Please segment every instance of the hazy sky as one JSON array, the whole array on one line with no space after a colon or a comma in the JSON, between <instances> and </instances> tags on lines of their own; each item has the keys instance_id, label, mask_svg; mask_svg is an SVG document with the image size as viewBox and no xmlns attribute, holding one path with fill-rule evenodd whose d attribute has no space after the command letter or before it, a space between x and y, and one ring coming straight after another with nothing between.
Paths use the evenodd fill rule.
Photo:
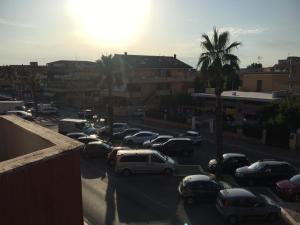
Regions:
<instances>
[{"instance_id":1,"label":"hazy sky","mask_svg":"<svg viewBox=\"0 0 300 225\"><path fill-rule=\"evenodd\" d=\"M241 41L243 46L234 52L241 58L241 66L245 66L253 62L257 62L257 57L261 55L264 66L269 66L275 64L277 60L292 55L300 56L300 0L161 0L45 0L0 0L0 65L7 64L27 64L31 61L37 61L41 64L61 59L94 61L103 54L128 52L128 54L163 55L172 55L176 53L178 58L188 63L192 66L196 65L197 59L201 52L200 43L203 32L211 32L213 26L231 32L231 41Z\"/></svg>"}]
</instances>

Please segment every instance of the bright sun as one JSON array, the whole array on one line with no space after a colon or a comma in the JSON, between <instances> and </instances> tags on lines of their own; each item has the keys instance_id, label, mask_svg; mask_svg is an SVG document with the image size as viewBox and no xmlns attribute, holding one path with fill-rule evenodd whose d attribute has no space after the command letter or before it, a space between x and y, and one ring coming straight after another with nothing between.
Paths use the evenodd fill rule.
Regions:
<instances>
[{"instance_id":1,"label":"bright sun","mask_svg":"<svg viewBox=\"0 0 300 225\"><path fill-rule=\"evenodd\" d=\"M148 14L149 6L149 0L70 0L70 5L72 12L72 14L87 36L92 38L96 41L114 44L126 42L135 37L141 29Z\"/></svg>"}]
</instances>

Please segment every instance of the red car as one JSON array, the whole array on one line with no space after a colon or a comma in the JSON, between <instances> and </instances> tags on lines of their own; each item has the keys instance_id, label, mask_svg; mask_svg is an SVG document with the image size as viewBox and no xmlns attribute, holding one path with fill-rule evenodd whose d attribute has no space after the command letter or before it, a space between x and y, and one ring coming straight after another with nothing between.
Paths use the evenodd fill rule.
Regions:
<instances>
[{"instance_id":1,"label":"red car","mask_svg":"<svg viewBox=\"0 0 300 225\"><path fill-rule=\"evenodd\" d=\"M286 198L295 200L296 201L300 201L300 174L294 176L288 180L283 180L276 183L276 190L279 195Z\"/></svg>"}]
</instances>

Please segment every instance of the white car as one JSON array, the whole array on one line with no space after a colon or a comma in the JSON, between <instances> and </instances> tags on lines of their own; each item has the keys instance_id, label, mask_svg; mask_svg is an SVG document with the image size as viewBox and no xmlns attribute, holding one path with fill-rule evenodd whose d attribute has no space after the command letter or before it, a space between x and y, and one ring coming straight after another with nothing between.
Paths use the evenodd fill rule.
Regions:
<instances>
[{"instance_id":1,"label":"white car","mask_svg":"<svg viewBox=\"0 0 300 225\"><path fill-rule=\"evenodd\" d=\"M187 138L191 139L192 143L195 144L201 144L202 142L202 136L198 133L200 132L192 131L186 131L185 133L178 135L181 137Z\"/></svg>"},{"instance_id":2,"label":"white car","mask_svg":"<svg viewBox=\"0 0 300 225\"><path fill-rule=\"evenodd\" d=\"M170 135L160 135L156 138L151 140L148 140L143 143L143 147L146 148L151 148L152 146L152 144L156 144L163 143L167 141L172 138L174 137Z\"/></svg>"},{"instance_id":3,"label":"white car","mask_svg":"<svg viewBox=\"0 0 300 225\"><path fill-rule=\"evenodd\" d=\"M141 131L132 135L125 136L123 140L125 144L136 144L140 145L144 143L145 141L154 139L160 135L157 133L152 132L148 131Z\"/></svg>"},{"instance_id":4,"label":"white car","mask_svg":"<svg viewBox=\"0 0 300 225\"><path fill-rule=\"evenodd\" d=\"M113 133L120 132L128 128L128 127L127 123L113 123ZM104 126L105 127L101 127L99 130L99 133L105 134L109 134L109 126Z\"/></svg>"},{"instance_id":5,"label":"white car","mask_svg":"<svg viewBox=\"0 0 300 225\"><path fill-rule=\"evenodd\" d=\"M15 115L24 119L29 120L33 120L32 114L28 112L20 110L14 110L12 111L7 111L7 114L10 115Z\"/></svg>"}]
</instances>

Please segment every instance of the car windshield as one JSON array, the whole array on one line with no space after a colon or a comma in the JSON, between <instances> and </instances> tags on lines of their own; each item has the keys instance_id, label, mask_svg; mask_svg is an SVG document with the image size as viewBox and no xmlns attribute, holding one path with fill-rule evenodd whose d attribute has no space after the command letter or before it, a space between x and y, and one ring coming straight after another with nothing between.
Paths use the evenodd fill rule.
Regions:
<instances>
[{"instance_id":1,"label":"car windshield","mask_svg":"<svg viewBox=\"0 0 300 225\"><path fill-rule=\"evenodd\" d=\"M169 159L167 158L169 157L158 152L158 155L165 160Z\"/></svg>"},{"instance_id":2,"label":"car windshield","mask_svg":"<svg viewBox=\"0 0 300 225\"><path fill-rule=\"evenodd\" d=\"M290 180L290 182L291 182L295 184L300 186L300 175L295 175L297 176L293 176Z\"/></svg>"},{"instance_id":3,"label":"car windshield","mask_svg":"<svg viewBox=\"0 0 300 225\"><path fill-rule=\"evenodd\" d=\"M112 146L109 145L105 143L101 143L101 145L107 149L112 149Z\"/></svg>"},{"instance_id":4,"label":"car windshield","mask_svg":"<svg viewBox=\"0 0 300 225\"><path fill-rule=\"evenodd\" d=\"M265 167L265 164L261 162L257 162L255 163L254 163L248 167L249 169L254 170L259 170Z\"/></svg>"}]
</instances>

